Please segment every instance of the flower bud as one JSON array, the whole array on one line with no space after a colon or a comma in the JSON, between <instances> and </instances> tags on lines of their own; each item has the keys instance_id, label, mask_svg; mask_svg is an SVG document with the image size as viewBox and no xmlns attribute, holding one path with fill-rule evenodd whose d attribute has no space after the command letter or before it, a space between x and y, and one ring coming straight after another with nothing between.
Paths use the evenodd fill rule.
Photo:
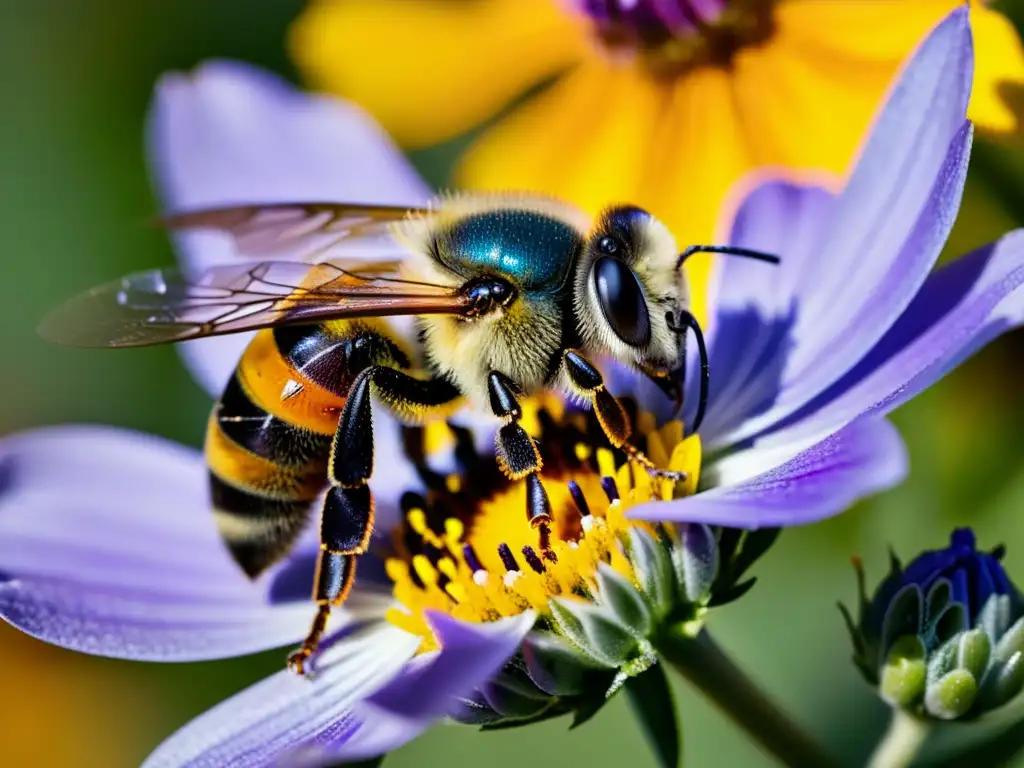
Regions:
<instances>
[{"instance_id":1,"label":"flower bud","mask_svg":"<svg viewBox=\"0 0 1024 768\"><path fill-rule=\"evenodd\" d=\"M948 548L922 553L905 567L892 555L890 571L869 600L866 596L863 570L855 559L859 590L859 613L856 623L848 610L840 604L854 647L854 662L887 703L925 717L946 720L974 717L1007 703L1024 688L1024 600L1001 566L1002 547L987 553L976 550L974 534L968 529L954 530Z\"/></svg>"}]
</instances>

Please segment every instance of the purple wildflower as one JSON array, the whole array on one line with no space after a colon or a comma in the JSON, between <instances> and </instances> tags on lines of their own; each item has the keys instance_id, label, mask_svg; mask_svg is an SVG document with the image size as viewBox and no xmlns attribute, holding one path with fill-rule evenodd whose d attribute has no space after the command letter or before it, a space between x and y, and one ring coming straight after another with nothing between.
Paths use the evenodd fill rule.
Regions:
<instances>
[{"instance_id":1,"label":"purple wildflower","mask_svg":"<svg viewBox=\"0 0 1024 768\"><path fill-rule=\"evenodd\" d=\"M966 10L960 9L935 30L904 71L842 195L774 180L755 187L736 212L730 242L782 255L777 269L741 260L724 262L710 307L712 392L701 439L714 457L704 462L699 493L631 508L634 517L749 528L802 524L837 514L854 500L899 482L907 468L902 442L884 415L935 381L993 337L1021 321L1024 310L1024 238L1014 233L931 274L959 205L972 135L965 116L972 74L972 51ZM11 437L0 444L3 481L0 514L0 613L14 625L44 640L81 651L124 658L181 661L231 656L298 642L308 628L312 539L255 584L246 581L222 546L207 507L202 459L189 450L115 429L55 428ZM534 623L531 611L489 625L427 612L440 651L414 656L422 639L382 619L395 598L365 582L333 620L312 682L282 671L219 705L175 734L152 754L147 765L267 765L294 751L354 759L394 749L450 710L453 696L469 702L514 652ZM153 150L167 201L172 208L247 202L324 199L417 204L429 193L369 119L353 107L298 93L274 78L237 65L219 63L161 84L152 121ZM182 345L186 362L217 395L247 339L231 337ZM402 462L391 462L373 478L381 534L399 524L397 496L415 481ZM194 268L222 257L228 243L205 233L182 239L183 258ZM394 424L387 423L378 439L378 456L398 455ZM637 377L618 371L617 386L650 404ZM65 458L59 478L50 468L54 450ZM711 541L695 527L683 538Z\"/></svg>"}]
</instances>

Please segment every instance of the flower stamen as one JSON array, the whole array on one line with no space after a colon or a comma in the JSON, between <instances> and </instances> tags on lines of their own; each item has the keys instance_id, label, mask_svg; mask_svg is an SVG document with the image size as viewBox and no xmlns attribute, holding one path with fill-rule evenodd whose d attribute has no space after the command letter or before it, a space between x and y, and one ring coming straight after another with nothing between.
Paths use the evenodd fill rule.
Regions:
<instances>
[{"instance_id":1,"label":"flower stamen","mask_svg":"<svg viewBox=\"0 0 1024 768\"><path fill-rule=\"evenodd\" d=\"M424 611L442 611L465 621L492 621L533 608L541 617L550 616L551 599L600 600L597 571L607 566L635 584L640 584L629 549L630 529L645 529L655 542L663 540L655 526L626 518L629 507L664 496L657 479L635 468L628 451L612 449L591 414L572 412L553 414L543 407L537 411L533 433L545 463L541 479L552 505L551 521L534 527L522 516L526 491L524 484L510 481L484 459L470 471L465 466L458 480L432 484L425 495L410 493L402 497L406 520L394 533L394 551L387 561L387 572L394 582L394 594L401 606L390 611L389 618L395 624L422 637L421 651L431 650L437 645L424 617ZM697 477L700 449L677 450L680 444L700 441L696 436L684 439L682 425L657 426L651 415L631 409L634 434L646 443L648 451L665 461L665 469Z\"/></svg>"}]
</instances>

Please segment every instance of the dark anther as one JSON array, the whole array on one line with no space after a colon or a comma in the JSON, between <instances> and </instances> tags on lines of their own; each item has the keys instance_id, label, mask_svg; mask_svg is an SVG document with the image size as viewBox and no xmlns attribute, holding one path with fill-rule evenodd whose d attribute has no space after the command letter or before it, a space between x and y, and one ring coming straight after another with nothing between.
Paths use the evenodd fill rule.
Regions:
<instances>
[{"instance_id":1,"label":"dark anther","mask_svg":"<svg viewBox=\"0 0 1024 768\"><path fill-rule=\"evenodd\" d=\"M532 547L526 544L522 549L522 552L528 564L536 573L541 574L545 572L545 566Z\"/></svg>"},{"instance_id":2,"label":"dark anther","mask_svg":"<svg viewBox=\"0 0 1024 768\"><path fill-rule=\"evenodd\" d=\"M507 571L520 571L519 565L507 543L501 543L498 548L498 552L503 564Z\"/></svg>"},{"instance_id":3,"label":"dark anther","mask_svg":"<svg viewBox=\"0 0 1024 768\"><path fill-rule=\"evenodd\" d=\"M1004 544L999 544L991 550L990 555L995 559L1001 561L1004 557L1006 553L1006 548Z\"/></svg>"},{"instance_id":4,"label":"dark anther","mask_svg":"<svg viewBox=\"0 0 1024 768\"><path fill-rule=\"evenodd\" d=\"M613 477L606 476L601 478L601 485L608 498L609 502L616 502L620 497L616 482Z\"/></svg>"},{"instance_id":5,"label":"dark anther","mask_svg":"<svg viewBox=\"0 0 1024 768\"><path fill-rule=\"evenodd\" d=\"M400 501L400 507L404 516L408 515L409 512L414 509L425 509L427 506L427 501L421 494L411 491L407 491L402 494Z\"/></svg>"},{"instance_id":6,"label":"dark anther","mask_svg":"<svg viewBox=\"0 0 1024 768\"><path fill-rule=\"evenodd\" d=\"M580 487L576 481L570 480L567 484L573 501L580 513L582 518L592 515L585 497Z\"/></svg>"},{"instance_id":7,"label":"dark anther","mask_svg":"<svg viewBox=\"0 0 1024 768\"><path fill-rule=\"evenodd\" d=\"M465 543L462 548L463 558L470 569L474 574L478 571L485 570L476 553L471 544Z\"/></svg>"},{"instance_id":8,"label":"dark anther","mask_svg":"<svg viewBox=\"0 0 1024 768\"><path fill-rule=\"evenodd\" d=\"M493 278L485 278L468 281L462 288L462 292L471 302L470 316L477 316L487 314L499 307L507 306L515 297L515 290L511 284L504 280Z\"/></svg>"}]
</instances>

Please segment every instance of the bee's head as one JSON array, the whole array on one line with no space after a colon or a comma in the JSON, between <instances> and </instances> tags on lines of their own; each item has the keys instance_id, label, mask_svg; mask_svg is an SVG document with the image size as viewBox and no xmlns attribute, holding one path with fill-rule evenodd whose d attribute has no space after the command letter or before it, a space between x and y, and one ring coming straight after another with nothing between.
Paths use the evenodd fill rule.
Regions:
<instances>
[{"instance_id":1,"label":"bee's head","mask_svg":"<svg viewBox=\"0 0 1024 768\"><path fill-rule=\"evenodd\" d=\"M657 383L667 395L677 400L682 396L678 385L683 359L683 335L674 319L690 305L689 289L683 272L679 267L679 253L674 238L665 226L650 214L636 207L619 206L607 209L599 217L587 238L576 276L575 304L580 333L587 348L637 368Z\"/></svg>"}]
</instances>

